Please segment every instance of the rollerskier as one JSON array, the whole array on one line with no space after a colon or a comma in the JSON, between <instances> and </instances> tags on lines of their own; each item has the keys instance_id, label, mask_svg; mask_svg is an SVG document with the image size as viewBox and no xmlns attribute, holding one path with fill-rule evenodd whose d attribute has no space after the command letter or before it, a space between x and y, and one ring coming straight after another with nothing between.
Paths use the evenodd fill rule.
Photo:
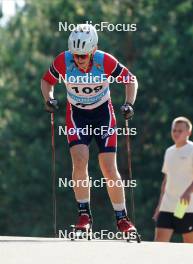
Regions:
<instances>
[{"instance_id":1,"label":"rollerskier","mask_svg":"<svg viewBox=\"0 0 193 264\"><path fill-rule=\"evenodd\" d=\"M125 85L125 102L121 108L124 118L128 120L134 115L133 107L136 97L138 85L137 81L134 75L114 57L108 53L98 50L98 37L96 29L92 25L84 24L80 24L71 33L68 40L68 50L61 53L54 59L49 69L44 75L41 81L41 88L45 103L46 110L51 113L56 111L58 107L58 103L54 96L54 87L59 80L61 75L65 82L67 93L66 124L68 133L67 138L73 165L72 178L75 182L89 180L88 170L89 152L89 145L94 136L99 150L98 158L101 171L106 180L108 193L114 210L118 231L125 232L136 231L136 229L128 217L125 202L124 187L116 184L117 180L121 181L121 177L118 171L116 157L117 147L116 120L110 95L109 82L109 77L114 78L114 80ZM90 190L88 186L79 185L75 185L74 190L78 211L78 219L74 229L79 229L84 230L92 228L92 219L90 205ZM108 132L95 134L94 130L100 131L103 126L114 130L113 134ZM92 127L92 133L85 134L80 132L87 126ZM116 182L113 187L108 187L108 181ZM79 130L78 132L72 135L70 129ZM85 77L91 77L85 84Z\"/></svg>"}]
</instances>

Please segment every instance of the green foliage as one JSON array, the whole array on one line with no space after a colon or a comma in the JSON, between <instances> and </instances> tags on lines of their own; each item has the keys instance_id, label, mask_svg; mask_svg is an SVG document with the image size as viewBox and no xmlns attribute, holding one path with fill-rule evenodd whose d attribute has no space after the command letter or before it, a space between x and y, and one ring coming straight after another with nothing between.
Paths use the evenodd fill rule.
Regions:
<instances>
[{"instance_id":1,"label":"green foliage","mask_svg":"<svg viewBox=\"0 0 193 264\"><path fill-rule=\"evenodd\" d=\"M78 23L87 21L91 21L95 24L101 21L108 21L113 24L120 23L137 23L137 32L99 32L99 48L115 55L122 63L126 64L137 77L139 82L139 92L135 107L136 115L131 125L137 128L137 136L132 137L132 148L133 174L137 181L138 186L135 191L136 205L136 219L137 225L144 239L153 240L154 225L151 218L158 199L162 177L160 171L165 148L172 143L170 139L170 124L173 118L179 115L184 115L191 119L193 112L191 105L193 94L191 87L193 79L191 72L190 57L192 53L192 44L193 28L191 19L193 10L192 1L188 0L181 1L175 0L165 2L156 0L122 1L99 0L94 2L90 0L84 1L63 0L45 1L31 0L12 18L6 26L0 28L0 52L1 56L0 65L1 72L0 83L0 183L0 235L9 235L48 236L52 235L52 195L50 129L50 117L44 110L40 89L40 79L54 57L67 47L68 32L58 31L58 22ZM115 230L114 218L110 202L105 189L99 191L92 189L92 205L95 222L94 227L97 230L104 228ZM76 211L74 195L72 189L57 189L58 205L58 228L65 229L75 221ZM71 162L65 136L56 136L57 177L71 177ZM124 88L117 85L112 85L112 98L119 126L124 125L119 109L124 99ZM127 163L124 137L119 137L118 146L118 163L120 171L123 177L127 177ZM90 174L94 179L102 176L97 164L96 146L92 144L89 168ZM61 84L56 86L55 93L56 97L65 100L65 91ZM56 125L64 124L65 111L61 110L56 118ZM109 218L113 221L109 227ZM128 188L127 199L129 204Z\"/></svg>"}]
</instances>

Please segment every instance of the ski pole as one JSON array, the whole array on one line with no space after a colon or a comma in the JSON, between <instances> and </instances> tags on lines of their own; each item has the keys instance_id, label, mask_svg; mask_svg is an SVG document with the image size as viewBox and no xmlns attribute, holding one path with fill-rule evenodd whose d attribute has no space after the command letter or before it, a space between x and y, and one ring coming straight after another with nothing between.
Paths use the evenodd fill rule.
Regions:
<instances>
[{"instance_id":1,"label":"ski pole","mask_svg":"<svg viewBox=\"0 0 193 264\"><path fill-rule=\"evenodd\" d=\"M55 157L55 140L54 123L54 114L52 111L51 116L51 137L52 155L52 190L53 208L53 221L54 233L54 237L57 237L57 230L56 232L57 224L56 205L56 185L55 187L56 181L56 174Z\"/></svg>"},{"instance_id":2,"label":"ski pole","mask_svg":"<svg viewBox=\"0 0 193 264\"><path fill-rule=\"evenodd\" d=\"M131 149L129 133L129 123L128 119L125 119L126 135L126 144L128 159L129 178L130 182L132 179L132 175L131 158ZM130 187L130 197L131 213L131 219L134 225L135 225L135 209L134 196L134 192L132 187Z\"/></svg>"}]
</instances>

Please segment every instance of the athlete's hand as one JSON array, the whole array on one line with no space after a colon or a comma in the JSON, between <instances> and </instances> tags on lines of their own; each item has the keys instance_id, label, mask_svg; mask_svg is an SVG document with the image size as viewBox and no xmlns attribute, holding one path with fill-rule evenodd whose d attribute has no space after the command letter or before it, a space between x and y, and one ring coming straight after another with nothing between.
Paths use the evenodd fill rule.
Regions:
<instances>
[{"instance_id":1,"label":"athlete's hand","mask_svg":"<svg viewBox=\"0 0 193 264\"><path fill-rule=\"evenodd\" d=\"M46 111L50 113L52 113L59 109L58 102L56 99L50 99L46 102L45 109Z\"/></svg>"},{"instance_id":2,"label":"athlete's hand","mask_svg":"<svg viewBox=\"0 0 193 264\"><path fill-rule=\"evenodd\" d=\"M124 118L129 120L132 119L132 118L134 114L133 105L130 103L126 102L125 104L121 106L121 111L124 117Z\"/></svg>"},{"instance_id":3,"label":"athlete's hand","mask_svg":"<svg viewBox=\"0 0 193 264\"><path fill-rule=\"evenodd\" d=\"M184 202L186 205L186 203L189 204L190 203L191 193L189 190L186 190L180 198L180 202Z\"/></svg>"}]
</instances>

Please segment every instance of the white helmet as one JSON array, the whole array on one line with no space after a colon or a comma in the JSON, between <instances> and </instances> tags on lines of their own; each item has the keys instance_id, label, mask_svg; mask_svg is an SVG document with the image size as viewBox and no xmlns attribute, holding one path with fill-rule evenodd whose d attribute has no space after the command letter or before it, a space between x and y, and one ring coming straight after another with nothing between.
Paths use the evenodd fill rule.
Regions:
<instances>
[{"instance_id":1,"label":"white helmet","mask_svg":"<svg viewBox=\"0 0 193 264\"><path fill-rule=\"evenodd\" d=\"M78 24L77 26L71 33L68 40L68 47L71 52L77 54L82 55L90 53L97 47L98 39L98 37L96 29L92 25L86 24Z\"/></svg>"}]
</instances>

